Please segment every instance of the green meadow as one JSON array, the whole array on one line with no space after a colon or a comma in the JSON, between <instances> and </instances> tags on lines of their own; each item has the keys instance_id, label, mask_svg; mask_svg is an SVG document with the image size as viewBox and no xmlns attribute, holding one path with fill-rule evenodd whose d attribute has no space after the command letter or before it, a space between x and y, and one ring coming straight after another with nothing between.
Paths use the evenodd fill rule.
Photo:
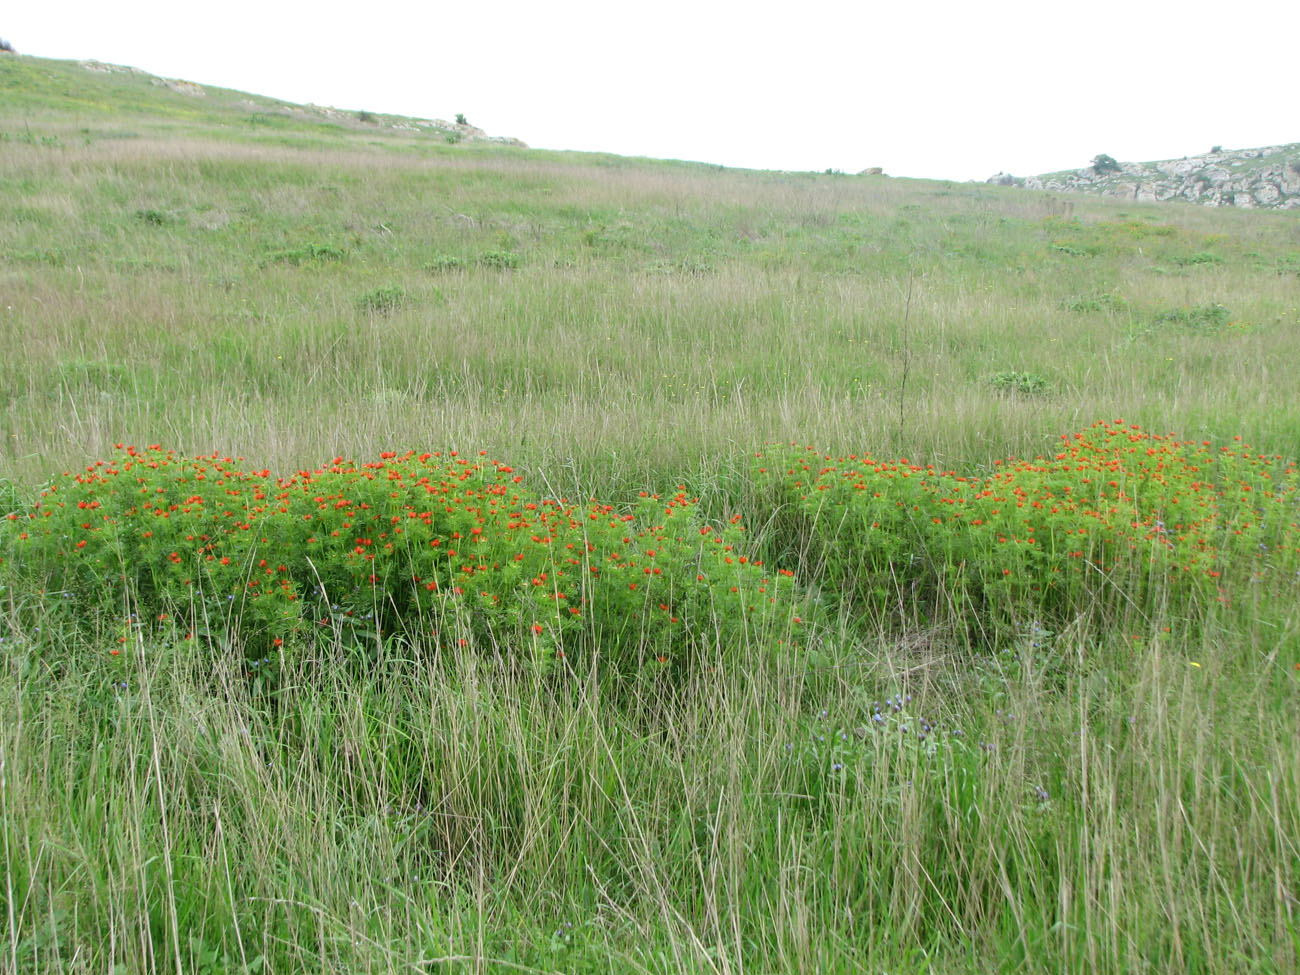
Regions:
<instances>
[{"instance_id":1,"label":"green meadow","mask_svg":"<svg viewBox=\"0 0 1300 975\"><path fill-rule=\"evenodd\" d=\"M1300 953L1300 216L1058 196L975 184L761 170L472 144L389 115L315 112L234 91L176 92L139 75L0 55L0 970L18 973L634 973L1297 972Z\"/></svg>"}]
</instances>

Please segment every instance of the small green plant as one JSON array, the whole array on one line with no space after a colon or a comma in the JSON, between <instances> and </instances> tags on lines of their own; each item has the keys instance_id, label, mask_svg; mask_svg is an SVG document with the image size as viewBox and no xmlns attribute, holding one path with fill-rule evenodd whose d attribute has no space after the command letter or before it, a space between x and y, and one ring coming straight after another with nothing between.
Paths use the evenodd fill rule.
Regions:
<instances>
[{"instance_id":1,"label":"small green plant","mask_svg":"<svg viewBox=\"0 0 1300 975\"><path fill-rule=\"evenodd\" d=\"M480 266L499 270L514 269L520 267L520 258L516 253L509 251L494 250L481 253L476 260Z\"/></svg>"},{"instance_id":2,"label":"small green plant","mask_svg":"<svg viewBox=\"0 0 1300 975\"><path fill-rule=\"evenodd\" d=\"M1035 373L1014 371L1003 371L989 377L986 382L999 391L1029 395L1037 395L1044 394L1050 391L1051 385L1050 381L1044 377Z\"/></svg>"},{"instance_id":3,"label":"small green plant","mask_svg":"<svg viewBox=\"0 0 1300 975\"><path fill-rule=\"evenodd\" d=\"M137 211L137 217L145 223L154 226L165 226L170 225L176 222L174 217L170 214L164 211L152 208Z\"/></svg>"},{"instance_id":4,"label":"small green plant","mask_svg":"<svg viewBox=\"0 0 1300 975\"><path fill-rule=\"evenodd\" d=\"M428 270L438 272L457 272L464 271L467 267L467 262L461 257L455 255L439 254L424 266Z\"/></svg>"},{"instance_id":5,"label":"small green plant","mask_svg":"<svg viewBox=\"0 0 1300 975\"><path fill-rule=\"evenodd\" d=\"M1061 303L1061 307L1069 311L1080 313L1099 312L1105 310L1118 310L1126 307L1127 303L1123 297L1113 292L1107 292L1093 295L1078 295L1065 299Z\"/></svg>"},{"instance_id":6,"label":"small green plant","mask_svg":"<svg viewBox=\"0 0 1300 975\"><path fill-rule=\"evenodd\" d=\"M1206 251L1201 251L1190 255L1182 256L1177 256L1172 259L1174 263L1180 266L1197 266L1218 265L1223 263L1222 259L1213 253Z\"/></svg>"},{"instance_id":7,"label":"small green plant","mask_svg":"<svg viewBox=\"0 0 1300 975\"><path fill-rule=\"evenodd\" d=\"M405 289L399 285L389 284L370 290L359 297L357 302L362 309L378 313L389 313L406 303L409 299L409 295Z\"/></svg>"},{"instance_id":8,"label":"small green plant","mask_svg":"<svg viewBox=\"0 0 1300 975\"><path fill-rule=\"evenodd\" d=\"M304 264L329 262L341 260L347 255L343 248L330 244L308 243L302 246L273 252L265 257L262 264L281 263L297 266Z\"/></svg>"},{"instance_id":9,"label":"small green plant","mask_svg":"<svg viewBox=\"0 0 1300 975\"><path fill-rule=\"evenodd\" d=\"M1195 333L1215 333L1223 331L1231 324L1231 314L1227 308L1219 303L1168 310L1157 315L1153 321L1153 326L1157 328L1172 327Z\"/></svg>"},{"instance_id":10,"label":"small green plant","mask_svg":"<svg viewBox=\"0 0 1300 975\"><path fill-rule=\"evenodd\" d=\"M1074 257L1092 257L1100 255L1104 251L1103 247L1097 244L1084 244L1058 240L1052 242L1049 246L1050 251Z\"/></svg>"},{"instance_id":11,"label":"small green plant","mask_svg":"<svg viewBox=\"0 0 1300 975\"><path fill-rule=\"evenodd\" d=\"M370 112L366 110L362 110L357 113L357 120L363 123L371 124L376 121L375 116Z\"/></svg>"},{"instance_id":12,"label":"small green plant","mask_svg":"<svg viewBox=\"0 0 1300 975\"><path fill-rule=\"evenodd\" d=\"M715 269L712 263L705 259L699 258L684 258L674 261L659 261L648 266L647 271L657 274L672 275L701 276L713 273Z\"/></svg>"},{"instance_id":13,"label":"small green plant","mask_svg":"<svg viewBox=\"0 0 1300 975\"><path fill-rule=\"evenodd\" d=\"M466 116L462 113L457 113L455 117L455 121L457 125L462 126L468 126L469 124L467 121Z\"/></svg>"}]
</instances>

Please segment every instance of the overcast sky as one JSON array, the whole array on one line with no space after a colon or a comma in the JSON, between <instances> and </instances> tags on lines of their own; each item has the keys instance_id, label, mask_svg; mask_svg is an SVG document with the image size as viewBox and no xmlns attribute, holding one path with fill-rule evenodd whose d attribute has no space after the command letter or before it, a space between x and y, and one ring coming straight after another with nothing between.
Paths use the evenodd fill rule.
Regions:
<instances>
[{"instance_id":1,"label":"overcast sky","mask_svg":"<svg viewBox=\"0 0 1300 975\"><path fill-rule=\"evenodd\" d=\"M491 134L515 136L536 147L677 158L764 169L857 171L873 165L899 176L982 179L1000 170L1024 175L1084 166L1101 151L1123 160L1149 160L1205 152L1216 144L1236 148L1300 141L1300 118L1293 109L1300 38L1300 1L1264 0L1234 5L1113 0L964 2L733 2L726 0L455 2L222 0L198 5L165 0L31 0L5 5L0 32L21 53L50 58L93 59L136 66L156 74L337 108L445 118L461 113Z\"/></svg>"}]
</instances>

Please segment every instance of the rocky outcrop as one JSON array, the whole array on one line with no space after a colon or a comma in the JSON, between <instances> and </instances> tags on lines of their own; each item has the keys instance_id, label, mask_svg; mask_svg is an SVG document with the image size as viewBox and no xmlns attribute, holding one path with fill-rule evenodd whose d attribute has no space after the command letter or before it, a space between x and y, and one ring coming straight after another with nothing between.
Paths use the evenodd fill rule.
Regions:
<instances>
[{"instance_id":1,"label":"rocky outcrop","mask_svg":"<svg viewBox=\"0 0 1300 975\"><path fill-rule=\"evenodd\" d=\"M205 89L200 85L196 83L179 79L167 79L154 77L151 82L156 86L160 86L177 93L193 97L202 97L206 95Z\"/></svg>"},{"instance_id":2,"label":"rocky outcrop","mask_svg":"<svg viewBox=\"0 0 1300 975\"><path fill-rule=\"evenodd\" d=\"M1091 167L1021 179L1002 172L988 179L988 183L1057 192L1083 192L1143 202L1182 200L1209 206L1233 206L1245 208L1300 209L1300 143L1251 149L1225 150L1218 147L1204 155L1146 163L1121 162L1117 169Z\"/></svg>"}]
</instances>

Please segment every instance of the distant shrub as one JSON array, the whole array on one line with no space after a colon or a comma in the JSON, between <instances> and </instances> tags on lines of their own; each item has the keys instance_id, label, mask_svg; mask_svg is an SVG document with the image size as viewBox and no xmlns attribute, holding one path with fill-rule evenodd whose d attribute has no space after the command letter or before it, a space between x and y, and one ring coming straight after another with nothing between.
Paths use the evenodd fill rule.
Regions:
<instances>
[{"instance_id":1,"label":"distant shrub","mask_svg":"<svg viewBox=\"0 0 1300 975\"><path fill-rule=\"evenodd\" d=\"M296 266L308 263L319 263L342 260L346 253L342 248L328 244L309 243L300 247L273 252L264 259L264 263L283 263Z\"/></svg>"},{"instance_id":2,"label":"distant shrub","mask_svg":"<svg viewBox=\"0 0 1300 975\"><path fill-rule=\"evenodd\" d=\"M1214 265L1223 263L1222 259L1210 252L1206 251L1202 251L1190 255L1178 256L1171 258L1176 265L1183 266Z\"/></svg>"},{"instance_id":3,"label":"distant shrub","mask_svg":"<svg viewBox=\"0 0 1300 975\"><path fill-rule=\"evenodd\" d=\"M374 312L385 313L391 312L405 303L409 300L409 296L405 289L399 285L391 284L376 288L361 295L356 301L362 309Z\"/></svg>"},{"instance_id":4,"label":"distant shrub","mask_svg":"<svg viewBox=\"0 0 1300 975\"><path fill-rule=\"evenodd\" d=\"M651 273L670 275L680 274L691 276L700 276L712 273L715 269L712 263L705 259L686 258L674 261L664 261L656 262L648 266L647 270Z\"/></svg>"},{"instance_id":5,"label":"distant shrub","mask_svg":"<svg viewBox=\"0 0 1300 975\"><path fill-rule=\"evenodd\" d=\"M1034 373L1014 371L1003 371L988 377L987 383L1000 391L1032 395L1044 394L1050 391L1051 385L1049 380L1044 377Z\"/></svg>"},{"instance_id":6,"label":"distant shrub","mask_svg":"<svg viewBox=\"0 0 1300 975\"><path fill-rule=\"evenodd\" d=\"M169 225L175 222L175 218L171 215L163 211L151 208L137 211L137 217L147 224L154 226L164 226Z\"/></svg>"},{"instance_id":7,"label":"distant shrub","mask_svg":"<svg viewBox=\"0 0 1300 975\"><path fill-rule=\"evenodd\" d=\"M0 37L0 52L11 53L17 53L11 44L11 43Z\"/></svg>"},{"instance_id":8,"label":"distant shrub","mask_svg":"<svg viewBox=\"0 0 1300 975\"><path fill-rule=\"evenodd\" d=\"M1211 150L1211 154L1216 154L1222 152L1223 148L1221 145L1214 145Z\"/></svg>"},{"instance_id":9,"label":"distant shrub","mask_svg":"<svg viewBox=\"0 0 1300 975\"><path fill-rule=\"evenodd\" d=\"M1112 156L1103 153L1098 155L1093 158L1092 163L1093 168L1099 173L1116 172L1120 171L1121 167L1119 163Z\"/></svg>"},{"instance_id":10,"label":"distant shrub","mask_svg":"<svg viewBox=\"0 0 1300 975\"><path fill-rule=\"evenodd\" d=\"M455 255L440 254L435 256L433 260L425 265L426 270L438 272L458 272L466 269L468 263L462 258Z\"/></svg>"},{"instance_id":11,"label":"distant shrub","mask_svg":"<svg viewBox=\"0 0 1300 975\"><path fill-rule=\"evenodd\" d=\"M457 113L455 117L455 121L457 125L466 126L470 124L467 121L466 116L462 113Z\"/></svg>"},{"instance_id":12,"label":"distant shrub","mask_svg":"<svg viewBox=\"0 0 1300 975\"><path fill-rule=\"evenodd\" d=\"M1058 240L1051 243L1049 247L1050 251L1077 257L1093 257L1103 253L1104 248L1097 244L1084 244Z\"/></svg>"},{"instance_id":13,"label":"distant shrub","mask_svg":"<svg viewBox=\"0 0 1300 975\"><path fill-rule=\"evenodd\" d=\"M1168 310L1157 315L1154 320L1155 327L1174 327L1197 333L1216 333L1222 331L1231 324L1231 315L1228 309L1219 303Z\"/></svg>"},{"instance_id":14,"label":"distant shrub","mask_svg":"<svg viewBox=\"0 0 1300 975\"><path fill-rule=\"evenodd\" d=\"M357 113L358 121L369 124L375 122L375 116L370 111L362 110Z\"/></svg>"},{"instance_id":15,"label":"distant shrub","mask_svg":"<svg viewBox=\"0 0 1300 975\"><path fill-rule=\"evenodd\" d=\"M1112 292L1093 295L1079 295L1064 299L1061 303L1061 307L1069 311L1082 313L1091 312L1097 312L1107 309L1122 309L1127 303L1123 297Z\"/></svg>"},{"instance_id":16,"label":"distant shrub","mask_svg":"<svg viewBox=\"0 0 1300 975\"><path fill-rule=\"evenodd\" d=\"M520 264L520 259L518 255L510 251L495 250L484 252L478 256L477 261L480 266L501 270L518 268Z\"/></svg>"}]
</instances>

